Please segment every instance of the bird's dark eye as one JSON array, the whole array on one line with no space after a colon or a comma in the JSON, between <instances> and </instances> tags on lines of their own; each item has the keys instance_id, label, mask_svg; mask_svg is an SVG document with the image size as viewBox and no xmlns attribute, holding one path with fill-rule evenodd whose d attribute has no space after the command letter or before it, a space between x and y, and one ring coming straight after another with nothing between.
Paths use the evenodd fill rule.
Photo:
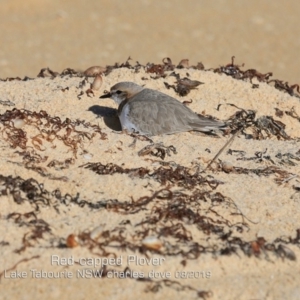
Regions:
<instances>
[{"instance_id":1,"label":"bird's dark eye","mask_svg":"<svg viewBox=\"0 0 300 300\"><path fill-rule=\"evenodd\" d=\"M121 94L123 92L119 90L116 91L117 94Z\"/></svg>"}]
</instances>

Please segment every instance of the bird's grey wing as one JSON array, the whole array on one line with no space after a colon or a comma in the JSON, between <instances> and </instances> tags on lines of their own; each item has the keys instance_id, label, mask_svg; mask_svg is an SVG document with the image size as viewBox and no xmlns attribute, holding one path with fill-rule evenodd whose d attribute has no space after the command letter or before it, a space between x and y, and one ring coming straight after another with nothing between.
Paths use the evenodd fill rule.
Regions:
<instances>
[{"instance_id":1,"label":"bird's grey wing","mask_svg":"<svg viewBox=\"0 0 300 300\"><path fill-rule=\"evenodd\" d=\"M176 99L160 92L148 89L145 89L136 96L131 99L134 103L130 111L130 115L134 118L139 118L140 120L139 127L140 125L140 131L150 135L169 134L194 130L200 130L198 131L208 132L212 130L212 127L216 128L223 125L223 123L205 118L206 117L200 117L191 110Z\"/></svg>"},{"instance_id":2,"label":"bird's grey wing","mask_svg":"<svg viewBox=\"0 0 300 300\"><path fill-rule=\"evenodd\" d=\"M138 121L139 127L139 131L145 134L152 135L168 134L192 130L190 126L186 122L184 113L181 111L184 106L177 100L168 96L168 95L149 89L145 89L134 97L130 99L131 104L130 107L130 116L133 123Z\"/></svg>"},{"instance_id":3,"label":"bird's grey wing","mask_svg":"<svg viewBox=\"0 0 300 300\"><path fill-rule=\"evenodd\" d=\"M224 129L226 125L224 122L197 115L196 113L176 99L160 92L157 92L154 97L154 99L160 100L165 103L170 107L170 111L174 114L174 116L177 121L178 128L176 132L191 130L206 132L217 131L220 129Z\"/></svg>"}]
</instances>

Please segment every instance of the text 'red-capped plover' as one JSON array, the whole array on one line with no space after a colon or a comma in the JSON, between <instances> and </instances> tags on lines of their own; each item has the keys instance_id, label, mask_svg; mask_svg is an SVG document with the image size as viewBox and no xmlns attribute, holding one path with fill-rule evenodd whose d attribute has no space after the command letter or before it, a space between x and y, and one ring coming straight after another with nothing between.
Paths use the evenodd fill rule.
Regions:
<instances>
[{"instance_id":1,"label":"text 'red-capped plover'","mask_svg":"<svg viewBox=\"0 0 300 300\"><path fill-rule=\"evenodd\" d=\"M130 132L137 132L142 135L151 136L169 134L192 131L198 131L208 133L213 133L225 129L225 123L221 121L210 119L203 116L199 116L186 106L176 99L161 92L151 89L145 88L132 82L120 82L111 87L110 91L99 98L111 98L119 105L118 110L118 114L120 121L123 130Z\"/></svg>"}]
</instances>

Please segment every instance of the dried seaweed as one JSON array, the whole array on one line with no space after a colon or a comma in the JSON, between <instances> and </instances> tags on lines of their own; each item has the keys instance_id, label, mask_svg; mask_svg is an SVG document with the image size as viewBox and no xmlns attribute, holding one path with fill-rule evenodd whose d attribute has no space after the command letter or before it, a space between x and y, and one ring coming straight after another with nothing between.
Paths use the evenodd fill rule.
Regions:
<instances>
[{"instance_id":1,"label":"dried seaweed","mask_svg":"<svg viewBox=\"0 0 300 300\"><path fill-rule=\"evenodd\" d=\"M0 175L0 197L10 195L17 205L28 201L34 209L27 213L12 212L6 217L17 225L31 229L22 237L22 246L15 252L20 253L31 247L36 247L36 241L44 238L46 233L51 234L50 224L38 217L38 212L45 206L53 208L60 214L60 206L76 205L82 208L98 210L102 209L125 216L116 227L102 232L100 239L92 239L89 231L80 232L76 237L80 245L88 249L95 255L116 257L115 250L138 252L147 257L149 253L158 253L164 256L181 256L185 265L188 260L195 260L201 255L246 255L260 258L264 255L268 260L270 253L281 259L296 260L296 255L289 245L300 246L300 228L296 232L296 237L280 237L271 242L262 237L249 241L244 239L242 233L250 229L245 217L232 200L216 190L221 182L211 177L204 177L203 173L181 166L176 163L158 161L162 166L154 170L143 168L125 168L115 164L90 163L80 166L103 176L122 174L143 179L152 179L163 185L161 189L154 191L149 195L128 199L84 200L78 195L62 194L59 189L47 191L42 184L32 178L26 180L18 177ZM0 115L0 131L4 140L13 148L21 148L15 152L22 157L24 166L28 169L34 170L43 176L51 177L46 168L41 168L38 164L47 162L47 167L59 170L66 169L75 162L76 156L84 140L91 140L97 133L102 139L106 138L99 127L79 120L74 121L67 119L63 121L56 117L52 117L43 111L39 113L16 109ZM274 136L278 139L287 140L291 138L285 133L285 124L268 116L257 118L255 111L240 109L227 121L232 133L241 132L246 138L259 139L270 138ZM279 185L297 176L275 166L275 163L295 166L300 159L298 154L286 153L278 153L274 158L267 155L267 151L258 151L251 157L246 157L245 153L230 149L227 153L238 153L242 156L236 160L252 160L257 163L268 162L274 165L268 167L252 169L236 167L225 168L221 160L217 165L217 170L239 174L255 174L259 176L268 176L275 175L275 180ZM177 86L167 85L181 95L185 95L199 84L186 77L181 80L178 74L168 74L178 68L191 68L204 70L204 66L200 63L196 66L189 66L188 60L182 60L176 67L169 58L164 59L162 64L130 65L130 57L125 63L108 66L105 75L115 68L128 68L137 72L143 67L157 78L175 75ZM241 80L248 80L252 83L253 79L273 85L278 89L293 95L299 94L299 86L276 80L270 80L271 73L262 74L253 69L242 71L240 66L235 65L233 58L231 63L214 71ZM165 286L179 291L186 290L196 291L198 297L207 298L213 294L208 291L198 291L191 287L172 280L151 281L148 277L140 280L149 283L145 291L155 293ZM64 160L60 159L48 161L48 156L40 154L45 150L45 141L52 143L59 139L72 152L73 156ZM160 144L155 144L146 147L140 151L138 155L151 155L162 159L177 151L173 146L166 147ZM82 73L69 68L64 70L61 74L46 68L40 71L39 77L73 76L84 77ZM148 249L139 242L149 234L159 237L165 246L159 250ZM280 118L284 113L300 121L300 119L293 108L289 113L276 110L276 116ZM26 126L34 126L39 132L33 137L26 134ZM129 220L131 214L135 214L144 211L142 219ZM17 119L24 120L24 127L16 128L13 121ZM61 242L58 247L66 247L66 238L53 237ZM231 217L230 221L223 213L225 209ZM134 233L127 231L128 227L134 228ZM182 188L179 190L171 190L171 187ZM81 89L86 84L83 78ZM14 268L25 259L14 265L10 270ZM128 267L122 272L131 272ZM258 84L253 84L252 88L258 88ZM190 231L190 225L197 230ZM200 233L204 238L197 238ZM16 77L10 80L21 80ZM300 188L294 187L297 193Z\"/></svg>"},{"instance_id":2,"label":"dried seaweed","mask_svg":"<svg viewBox=\"0 0 300 300\"><path fill-rule=\"evenodd\" d=\"M300 117L296 112L294 107L292 107L290 111L285 111L286 114L291 117L297 119L300 123Z\"/></svg>"},{"instance_id":3,"label":"dried seaweed","mask_svg":"<svg viewBox=\"0 0 300 300\"><path fill-rule=\"evenodd\" d=\"M176 68L180 69L185 68L189 68L189 60L187 59L182 59L179 63Z\"/></svg>"},{"instance_id":4,"label":"dried seaweed","mask_svg":"<svg viewBox=\"0 0 300 300\"><path fill-rule=\"evenodd\" d=\"M216 189L220 182L213 179L209 180L204 177L197 171L193 174L190 174L190 169L182 166L178 165L174 168L170 166L165 167L163 166L153 171L142 167L138 168L124 168L115 164L111 163L104 165L100 162L96 163L87 163L80 166L86 169L89 169L96 173L100 175L127 174L131 176L142 178L151 178L155 180L164 185L172 183L173 184L181 187L190 188L201 185L209 185L212 189Z\"/></svg>"},{"instance_id":5,"label":"dried seaweed","mask_svg":"<svg viewBox=\"0 0 300 300\"><path fill-rule=\"evenodd\" d=\"M299 99L300 95L299 86L298 84L291 85L290 86L288 82L283 82L282 80L274 79L275 80L270 80L266 82L269 84L274 83L274 87L279 90L287 92L289 95L298 97Z\"/></svg>"},{"instance_id":6,"label":"dried seaweed","mask_svg":"<svg viewBox=\"0 0 300 300\"><path fill-rule=\"evenodd\" d=\"M186 77L181 79L179 74L173 73L169 75L171 76L175 76L177 80L175 83L176 83L176 87L175 85L171 85L166 82L164 82L165 85L167 89L170 89L171 88L177 93L181 96L186 96L192 89L196 89L200 84L204 84L205 83L195 80L190 80L190 79Z\"/></svg>"},{"instance_id":7,"label":"dried seaweed","mask_svg":"<svg viewBox=\"0 0 300 300\"><path fill-rule=\"evenodd\" d=\"M22 245L18 250L17 248L14 252L19 254L24 251L25 251L27 247L33 247L36 243L37 240L42 239L44 238L44 234L47 233L52 234L50 226L47 222L42 219L38 219L34 211L30 211L32 212L22 214L18 213L12 213L7 216L7 219L13 219L15 223L19 225L21 227L27 227L31 230L30 231L24 234L22 241Z\"/></svg>"},{"instance_id":8,"label":"dried seaweed","mask_svg":"<svg viewBox=\"0 0 300 300\"><path fill-rule=\"evenodd\" d=\"M174 152L172 153L177 154L176 148L173 145L165 147L162 143L157 143L155 144L151 144L147 146L146 146L138 152L138 156L141 156L150 155L158 157L164 160L164 159L166 155L171 156L171 152Z\"/></svg>"},{"instance_id":9,"label":"dried seaweed","mask_svg":"<svg viewBox=\"0 0 300 300\"><path fill-rule=\"evenodd\" d=\"M286 133L284 130L285 128L285 124L277 120L275 120L270 116L262 116L255 121L257 135L259 139L264 138L263 133L264 132L266 133L269 138L273 135L280 139L288 140L291 139Z\"/></svg>"},{"instance_id":10,"label":"dried seaweed","mask_svg":"<svg viewBox=\"0 0 300 300\"><path fill-rule=\"evenodd\" d=\"M296 238L277 239L270 243L262 237L258 237L255 241L244 241L241 234L250 228L244 220L245 216L241 213L232 200L219 193L211 193L207 191L196 190L190 195L178 191L173 193L169 188L159 190L150 196L145 196L130 202L115 203L106 208L125 215L135 214L143 210L147 212L145 217L138 223L134 224L135 232L134 236L127 233L126 226L134 226L127 222L111 230L103 231L99 238L92 240L90 232L83 232L77 236L81 246L88 248L92 253L103 256L115 255L107 250L114 248L123 250L137 251L147 256L147 251L156 252L164 256L181 256L186 260L196 259L201 255L210 254L214 256L223 255L237 255L241 252L248 256L261 257L262 253L269 260L268 252L284 259L295 260L297 255L285 244L294 244L300 246L299 232ZM145 248L137 242L131 240L140 240L150 235L154 235L164 242L164 247L159 250ZM210 243L205 243L205 238L201 244L186 227L193 224L203 234L209 237ZM241 219L234 223L230 222L217 212L218 207L225 207L231 211L231 215ZM211 204L203 208L203 203ZM218 242L213 244L213 240Z\"/></svg>"},{"instance_id":11,"label":"dried seaweed","mask_svg":"<svg viewBox=\"0 0 300 300\"><path fill-rule=\"evenodd\" d=\"M23 235L21 247L15 250L19 253L24 252L29 247L35 247L38 240L44 239L46 233L52 235L51 228L47 222L38 218L37 214L41 207L48 206L52 207L58 211L58 204L68 206L72 203L82 208L86 206L92 209L104 209L116 213L126 216L118 226L109 230L103 230L98 238L92 238L91 231L85 231L73 236L81 247L86 247L93 254L104 257L118 257L114 250L137 252L148 257L148 252L156 252L165 257L170 256L181 256L185 261L197 259L201 255L238 255L242 253L248 256L260 257L264 255L268 260L271 253L280 258L284 259L295 260L297 255L286 244L300 245L300 230L298 230L296 238L280 238L270 243L262 237L258 237L255 241L244 241L241 234L249 229L246 219L233 201L219 192L212 191L198 187L191 192L171 191L169 186L161 189L148 196L144 196L130 201L105 200L95 203L80 199L79 194L74 197L68 194L62 196L59 190L49 191L45 190L42 184L33 179L25 180L19 177L14 178L10 176L0 176L0 183L3 188L0 196L11 194L14 200L20 204L26 200L34 206L34 210L23 214L15 212L9 214L7 218L14 221L18 226L27 227L31 230ZM150 234L158 237L164 244L163 249L157 250L142 247L139 241ZM133 224L125 220L127 215L136 214L144 210L144 217ZM104 173L109 174L116 171L124 171L113 165L114 169L104 169ZM232 216L230 221L219 212L225 210ZM127 226L134 228L134 235L127 230ZM189 229L191 225L198 230L192 233ZM196 237L199 233L206 237L200 240ZM177 285L176 281L169 281L171 285ZM67 246L59 242L58 247ZM203 290L198 296L206 295ZM58 241L63 241L58 237L53 237ZM155 284L163 283L159 279ZM147 277L140 280L148 281Z\"/></svg>"},{"instance_id":12,"label":"dried seaweed","mask_svg":"<svg viewBox=\"0 0 300 300\"><path fill-rule=\"evenodd\" d=\"M92 140L98 133L101 139L106 139L106 135L103 133L98 125L93 125L84 121L77 120L73 121L67 118L64 122L58 117L51 117L46 111L34 112L26 110L12 109L14 110L9 110L0 116L0 124L2 124L2 129L0 126L0 130L3 138L9 143L12 148L16 148L18 147L25 150L28 146L28 140L30 139L33 146L36 150L43 151L43 140L52 143L55 139L60 140L73 152L74 157L76 157L78 150L82 145L84 139ZM27 138L26 131L21 128L17 128L13 125L15 120L22 120L25 125L35 126L40 133L30 138ZM86 128L89 131L78 130L79 126Z\"/></svg>"},{"instance_id":13,"label":"dried seaweed","mask_svg":"<svg viewBox=\"0 0 300 300\"><path fill-rule=\"evenodd\" d=\"M163 78L167 76L166 71L172 71L175 69L175 65L173 65L171 59L169 58L165 58L162 60L163 64L146 63L145 70L148 73L152 73L156 74L156 76L150 78L157 79L163 77Z\"/></svg>"},{"instance_id":14,"label":"dried seaweed","mask_svg":"<svg viewBox=\"0 0 300 300\"><path fill-rule=\"evenodd\" d=\"M215 73L225 74L239 80L249 80L251 84L254 77L260 82L263 82L273 86L277 89L281 91L287 92L289 95L293 96L300 97L300 92L298 84L291 85L287 82L282 82L284 81L276 79L268 80L274 73L270 72L263 74L254 69L249 69L244 71L240 68L244 66L244 64L240 65L235 65L234 62L235 57L232 55L232 61L228 65L222 66L218 68L212 69ZM258 84L253 84L253 88L258 88Z\"/></svg>"},{"instance_id":15,"label":"dried seaweed","mask_svg":"<svg viewBox=\"0 0 300 300\"><path fill-rule=\"evenodd\" d=\"M127 235L125 226L119 226L112 230L108 231L103 231L99 239L95 240L90 238L91 234L86 232L78 235L78 239L82 246L89 248L91 252L103 256L112 255L105 249L111 248L128 249L132 251L138 250L145 255L147 251L151 251L158 252L162 255L169 256L180 255L188 259L196 259L200 254L207 253L213 253L217 254L219 251L217 246L212 247L198 244L194 239L190 231L186 229L186 224L195 224L198 230L207 236L225 237L229 225L231 231L238 232L242 232L248 228L244 221L235 223L231 223L216 212L217 206L225 206L238 216L243 218L242 214L238 211L234 203L219 193L214 193L195 191L190 195L180 192L173 193L168 188L159 190L150 196L142 197L136 201L132 200L131 203L119 203L109 206L109 209L119 213L128 214L135 214L141 210L148 210L148 206L153 207L143 220L135 225L135 239L141 240L150 234L154 234L166 241L164 250L150 250L140 246L139 243L132 242L132 236ZM206 209L201 209L201 202L209 202L212 204Z\"/></svg>"},{"instance_id":16,"label":"dried seaweed","mask_svg":"<svg viewBox=\"0 0 300 300\"><path fill-rule=\"evenodd\" d=\"M132 66L129 61L131 60L131 57L127 57L129 58L123 63L115 63L115 64L110 66L106 66L106 70L105 74L106 76L110 73L115 69L122 68L127 68L129 69L134 70L135 73L138 73L140 68L144 67L138 62L136 62L136 65Z\"/></svg>"},{"instance_id":17,"label":"dried seaweed","mask_svg":"<svg viewBox=\"0 0 300 300\"><path fill-rule=\"evenodd\" d=\"M282 165L286 165L293 166L299 165L293 160L300 161L300 153L295 153L295 155L289 152L287 153L278 153L274 156L280 161L278 163Z\"/></svg>"},{"instance_id":18,"label":"dried seaweed","mask_svg":"<svg viewBox=\"0 0 300 300\"><path fill-rule=\"evenodd\" d=\"M255 78L260 82L267 82L267 81L272 75L272 73L270 72L263 74L254 69L250 69L243 72L240 68L244 66L244 64L240 65L235 65L234 62L235 57L233 55L232 59L231 63L230 63L225 66L220 67L212 70L216 73L223 73L234 78L235 79L240 79L242 80L249 79L252 84L252 79Z\"/></svg>"},{"instance_id":19,"label":"dried seaweed","mask_svg":"<svg viewBox=\"0 0 300 300\"><path fill-rule=\"evenodd\" d=\"M0 192L0 197L3 196L11 195L15 203L19 205L25 203L23 202L28 202L34 207L34 211L40 211L40 207L52 207L59 213L58 207L59 203L67 206L71 204L71 203L80 206L78 207L83 207L87 206L91 209L100 209L104 208L111 203L116 202L116 200L98 201L99 202L87 201L80 198L79 194L72 196L69 194L62 195L59 189L56 189L52 191L49 191L45 189L43 184L32 178L26 180L18 176L16 177L0 175L0 185L2 188Z\"/></svg>"},{"instance_id":20,"label":"dried seaweed","mask_svg":"<svg viewBox=\"0 0 300 300\"><path fill-rule=\"evenodd\" d=\"M232 56L231 63L215 68L209 69L205 69L204 65L200 62L195 65L190 65L188 59L182 59L176 67L173 63L171 59L167 57L162 60L162 64L148 63L146 65L142 65L138 62L134 65L129 64L131 60L130 56L124 63L117 63L103 67L95 66L88 69L84 72L77 71L71 68L64 69L61 73L53 71L49 67L41 69L37 77L49 77L52 79L58 76L65 77L63 76L78 77L84 77L88 74L101 73L107 75L115 69L122 68L127 68L132 70L137 74L142 67L147 73L156 75L151 77L153 79L164 78L168 76L168 71L173 71L177 69L187 68L199 70L210 71L221 74L225 74L237 80L249 80L253 88L259 88L259 85L252 82L254 78L258 81L266 83L273 86L278 90L286 92L292 96L300 97L300 89L299 84L295 84L291 85L287 82L277 79L269 79L273 75L271 71L264 74L254 69L243 70L241 69L245 64L237 65L233 62L236 57ZM181 96L186 95L189 91L185 82L178 82L176 89ZM2 81L23 80L17 76L16 78L12 78L0 79ZM25 75L23 81L32 79L26 76ZM174 89L176 87L166 85ZM98 72L94 71L94 69L99 71ZM80 100L80 95L77 96ZM90 95L90 90L88 95Z\"/></svg>"},{"instance_id":21,"label":"dried seaweed","mask_svg":"<svg viewBox=\"0 0 300 300\"><path fill-rule=\"evenodd\" d=\"M80 77L85 76L81 73L83 72L79 72L71 68L67 68L63 70L60 74L61 77L65 76L69 76L71 77L75 76L76 77Z\"/></svg>"},{"instance_id":22,"label":"dried seaweed","mask_svg":"<svg viewBox=\"0 0 300 300\"><path fill-rule=\"evenodd\" d=\"M268 150L267 148L263 151L255 151L254 156L246 157L246 153L244 151L240 151L229 149L227 153L228 154L232 155L233 153L237 153L238 157L237 156L236 160L247 161L253 161L256 163L270 163L274 165L278 164L283 165L295 166L298 164L297 161L300 161L300 157L299 153L295 153L295 154L289 152L285 153L278 152L274 157L271 157L271 155L267 154Z\"/></svg>"},{"instance_id":23,"label":"dried seaweed","mask_svg":"<svg viewBox=\"0 0 300 300\"><path fill-rule=\"evenodd\" d=\"M27 76L26 76L22 79L19 77L8 77L4 79L1 79L0 77L0 81L6 82L15 81L23 81L34 80L34 78L31 78Z\"/></svg>"},{"instance_id":24,"label":"dried seaweed","mask_svg":"<svg viewBox=\"0 0 300 300\"><path fill-rule=\"evenodd\" d=\"M231 132L235 133L239 131L248 139L262 140L263 139L270 138L275 135L277 139L290 140L291 138L285 131L285 124L277 120L275 120L270 116L262 116L256 119L256 113L252 110L248 110L240 109L225 122L231 128ZM226 104L232 106L237 107L233 104ZM249 128L253 132L249 134ZM221 105L217 108L219 109ZM246 132L246 128L248 131Z\"/></svg>"},{"instance_id":25,"label":"dried seaweed","mask_svg":"<svg viewBox=\"0 0 300 300\"><path fill-rule=\"evenodd\" d=\"M180 79L176 82L177 86L176 88L177 92L180 96L186 96L192 89L196 89L200 84L204 84L205 83L195 80L190 80L190 79L186 77L182 79Z\"/></svg>"},{"instance_id":26,"label":"dried seaweed","mask_svg":"<svg viewBox=\"0 0 300 300\"><path fill-rule=\"evenodd\" d=\"M225 168L224 166L224 162L220 161L217 168L219 170L221 170L227 173L244 174L254 174L258 176L265 176L267 177L271 175L276 175L275 180L276 184L281 184L287 181L287 179L295 175L285 170L283 170L276 166L271 166L260 168L254 168L254 169L231 166L230 168L225 165Z\"/></svg>"},{"instance_id":27,"label":"dried seaweed","mask_svg":"<svg viewBox=\"0 0 300 300\"><path fill-rule=\"evenodd\" d=\"M38 75L36 76L39 77L43 78L47 77L50 77L52 79L60 75L58 74L60 73L52 71L51 69L47 67L48 68L45 68L41 69Z\"/></svg>"},{"instance_id":28,"label":"dried seaweed","mask_svg":"<svg viewBox=\"0 0 300 300\"><path fill-rule=\"evenodd\" d=\"M0 100L0 104L6 106L15 106L15 104L9 100Z\"/></svg>"},{"instance_id":29,"label":"dried seaweed","mask_svg":"<svg viewBox=\"0 0 300 300\"><path fill-rule=\"evenodd\" d=\"M282 118L284 113L284 112L277 108L275 108L275 115L278 117Z\"/></svg>"}]
</instances>

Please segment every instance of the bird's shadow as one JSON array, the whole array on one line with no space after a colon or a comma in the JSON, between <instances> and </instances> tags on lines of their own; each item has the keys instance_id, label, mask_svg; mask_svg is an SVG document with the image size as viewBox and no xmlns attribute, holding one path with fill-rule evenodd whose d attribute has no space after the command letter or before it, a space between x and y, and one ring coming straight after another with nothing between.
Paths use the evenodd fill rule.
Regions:
<instances>
[{"instance_id":1,"label":"bird's shadow","mask_svg":"<svg viewBox=\"0 0 300 300\"><path fill-rule=\"evenodd\" d=\"M109 107L102 106L96 105L92 105L94 106L89 107L88 111L90 111L96 115L98 117L99 117L103 118L104 122L106 125L106 126L115 131L122 131L121 123L117 114L117 110Z\"/></svg>"}]
</instances>

